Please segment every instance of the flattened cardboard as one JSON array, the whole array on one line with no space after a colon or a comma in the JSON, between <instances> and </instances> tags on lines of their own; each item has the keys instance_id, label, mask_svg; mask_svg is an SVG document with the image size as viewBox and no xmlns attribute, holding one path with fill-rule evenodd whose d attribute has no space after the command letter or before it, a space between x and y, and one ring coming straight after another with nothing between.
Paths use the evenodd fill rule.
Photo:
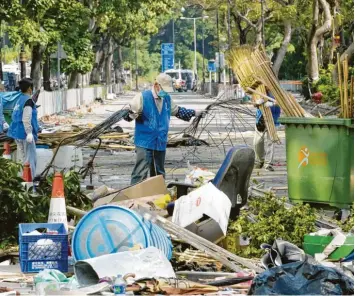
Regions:
<instances>
[{"instance_id":1,"label":"flattened cardboard","mask_svg":"<svg viewBox=\"0 0 355 296\"><path fill-rule=\"evenodd\" d=\"M164 177L160 175L153 177L149 178L139 183L121 190L120 192L113 194L109 195L98 200L94 203L94 207L96 207L114 202L120 201L140 198L144 197L160 195L164 195L169 193L166 187Z\"/></svg>"}]
</instances>

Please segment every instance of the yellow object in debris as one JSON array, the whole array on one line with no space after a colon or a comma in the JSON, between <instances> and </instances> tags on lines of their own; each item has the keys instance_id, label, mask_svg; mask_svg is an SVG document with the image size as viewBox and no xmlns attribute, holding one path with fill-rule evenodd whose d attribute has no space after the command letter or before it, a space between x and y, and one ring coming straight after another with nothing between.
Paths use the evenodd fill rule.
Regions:
<instances>
[{"instance_id":1,"label":"yellow object in debris","mask_svg":"<svg viewBox=\"0 0 355 296\"><path fill-rule=\"evenodd\" d=\"M154 203L155 206L160 208L162 209L166 209L168 204L172 200L170 195L168 194L165 195L155 200Z\"/></svg>"}]
</instances>

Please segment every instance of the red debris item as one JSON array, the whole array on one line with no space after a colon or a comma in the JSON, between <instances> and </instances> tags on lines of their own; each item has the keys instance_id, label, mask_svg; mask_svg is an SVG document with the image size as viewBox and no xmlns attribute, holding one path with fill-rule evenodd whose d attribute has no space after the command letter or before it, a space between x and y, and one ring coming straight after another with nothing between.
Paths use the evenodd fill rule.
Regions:
<instances>
[{"instance_id":1,"label":"red debris item","mask_svg":"<svg viewBox=\"0 0 355 296\"><path fill-rule=\"evenodd\" d=\"M323 94L321 92L317 92L313 94L312 95L312 99L315 103L320 104L322 101Z\"/></svg>"},{"instance_id":2,"label":"red debris item","mask_svg":"<svg viewBox=\"0 0 355 296\"><path fill-rule=\"evenodd\" d=\"M27 161L27 163L25 163L23 171L23 180L26 182L32 182L32 177L31 172L30 165Z\"/></svg>"}]
</instances>

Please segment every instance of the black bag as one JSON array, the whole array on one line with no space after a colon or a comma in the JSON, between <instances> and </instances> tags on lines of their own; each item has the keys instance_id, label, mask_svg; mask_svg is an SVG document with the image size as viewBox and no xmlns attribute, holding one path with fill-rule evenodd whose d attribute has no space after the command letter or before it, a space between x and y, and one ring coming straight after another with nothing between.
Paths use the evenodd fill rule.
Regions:
<instances>
[{"instance_id":1,"label":"black bag","mask_svg":"<svg viewBox=\"0 0 355 296\"><path fill-rule=\"evenodd\" d=\"M266 130L266 126L265 121L263 116L261 116L261 117L256 125L257 130L260 132L264 132Z\"/></svg>"},{"instance_id":2,"label":"black bag","mask_svg":"<svg viewBox=\"0 0 355 296\"><path fill-rule=\"evenodd\" d=\"M255 277L248 293L248 295L354 295L354 280L334 268L327 267L320 265L314 265L307 260L285 264L269 269Z\"/></svg>"}]
</instances>

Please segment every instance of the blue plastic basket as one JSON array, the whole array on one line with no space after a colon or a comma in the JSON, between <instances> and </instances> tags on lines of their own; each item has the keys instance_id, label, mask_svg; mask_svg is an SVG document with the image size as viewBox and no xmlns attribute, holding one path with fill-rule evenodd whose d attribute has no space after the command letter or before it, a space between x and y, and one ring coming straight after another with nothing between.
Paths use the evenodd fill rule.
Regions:
<instances>
[{"instance_id":1,"label":"blue plastic basket","mask_svg":"<svg viewBox=\"0 0 355 296\"><path fill-rule=\"evenodd\" d=\"M64 272L68 272L68 235L63 223L29 223L25 224L19 224L19 252L21 271L29 273L38 272L45 269L56 269ZM42 228L52 231L57 231L59 234L26 235L24 235L37 229L44 229ZM47 241L39 241L41 240L49 240Z\"/></svg>"}]
</instances>

